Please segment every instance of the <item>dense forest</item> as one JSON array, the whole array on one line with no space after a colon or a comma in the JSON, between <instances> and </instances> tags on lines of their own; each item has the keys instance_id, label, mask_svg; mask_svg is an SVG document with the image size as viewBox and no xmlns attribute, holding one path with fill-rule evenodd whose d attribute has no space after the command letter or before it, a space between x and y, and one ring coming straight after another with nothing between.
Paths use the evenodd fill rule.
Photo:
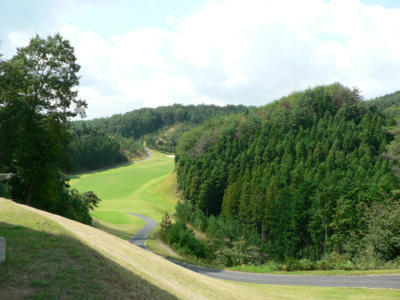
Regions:
<instances>
[{"instance_id":1,"label":"dense forest","mask_svg":"<svg viewBox=\"0 0 400 300\"><path fill-rule=\"evenodd\" d=\"M129 159L121 152L120 144L112 138L98 131L83 124L80 128L73 127L72 132L72 141L70 145L70 155L67 161L72 164L72 168L68 169L73 171L92 170L107 167L118 163L125 162Z\"/></svg>"},{"instance_id":2,"label":"dense forest","mask_svg":"<svg viewBox=\"0 0 400 300\"><path fill-rule=\"evenodd\" d=\"M373 103L362 101L358 90L346 88L338 83L291 94L271 104L233 116L216 118L188 132L181 138L176 154L177 178L184 200L177 208L178 223L164 225L163 239L186 249L185 251L196 255L213 257L227 265L259 262L263 256L280 261L298 259L317 261L334 254L351 261L364 256L365 260L384 261L392 260L400 255L399 196L399 180L392 170L395 163L389 159L388 148L394 137L393 129L397 124L393 115L382 111L390 105L386 97ZM209 242L201 253L194 251L200 247L191 238L182 239L182 235L190 235L190 230L186 228L188 224L207 233ZM183 240L192 241L186 246Z\"/></svg>"},{"instance_id":3,"label":"dense forest","mask_svg":"<svg viewBox=\"0 0 400 300\"><path fill-rule=\"evenodd\" d=\"M383 96L372 99L366 102L370 105L375 105L378 109L383 110L384 110L391 107L395 107L400 105L400 91L398 91L393 93L387 94Z\"/></svg>"},{"instance_id":4,"label":"dense forest","mask_svg":"<svg viewBox=\"0 0 400 300\"><path fill-rule=\"evenodd\" d=\"M212 105L186 105L175 104L170 106L165 106L154 108L144 108L121 114L114 115L108 118L101 118L88 121L79 121L74 124L79 128L83 123L97 131L112 137L121 144L121 149L127 154L138 154L144 149L140 146L145 142L149 147L166 152L175 152L178 140L184 132L216 116L224 116L245 111L249 108L242 105L235 106L229 105L223 107Z\"/></svg>"}]
</instances>

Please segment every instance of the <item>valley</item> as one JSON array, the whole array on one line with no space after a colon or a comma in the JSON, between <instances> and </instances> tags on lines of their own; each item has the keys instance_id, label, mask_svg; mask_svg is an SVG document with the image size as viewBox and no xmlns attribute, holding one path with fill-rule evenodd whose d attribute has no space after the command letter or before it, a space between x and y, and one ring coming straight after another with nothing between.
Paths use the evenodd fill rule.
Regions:
<instances>
[{"instance_id":1,"label":"valley","mask_svg":"<svg viewBox=\"0 0 400 300\"><path fill-rule=\"evenodd\" d=\"M70 181L71 187L81 191L93 190L102 200L99 207L95 209L92 214L95 219L94 225L97 227L107 231L125 239L129 239L134 234L138 232L144 224L143 220L128 213L135 213L147 215L159 222L166 212L173 212L177 201L175 189L174 159L160 152L152 151L153 155L151 159L146 159L134 162L121 167L112 168L105 170L91 172L73 176Z\"/></svg>"}]
</instances>

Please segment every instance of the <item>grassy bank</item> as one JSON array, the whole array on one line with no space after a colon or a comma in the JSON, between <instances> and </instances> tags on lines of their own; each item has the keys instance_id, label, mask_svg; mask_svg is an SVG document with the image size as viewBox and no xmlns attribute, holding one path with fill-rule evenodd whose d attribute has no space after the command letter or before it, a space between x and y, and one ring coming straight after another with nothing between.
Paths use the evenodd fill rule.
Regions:
<instances>
[{"instance_id":1,"label":"grassy bank","mask_svg":"<svg viewBox=\"0 0 400 300\"><path fill-rule=\"evenodd\" d=\"M5 236L8 244L6 265L0 266L0 299L34 298L39 299L86 299L90 298L107 299L220 299L366 299L399 299L400 291L379 289L299 287L237 283L209 278L182 268L140 248L134 246L123 240L95 228L52 214L14 203L8 200L0 199L0 235Z\"/></svg>"},{"instance_id":2,"label":"grassy bank","mask_svg":"<svg viewBox=\"0 0 400 300\"><path fill-rule=\"evenodd\" d=\"M174 166L174 159L162 153L153 150L153 156L151 159L137 162L119 167L110 169L86 173L73 176L70 182L71 186L82 192L90 190L94 191L102 200L101 204L92 214L97 220L95 226L127 240L133 234L137 232L144 224L143 219L128 215L127 212L132 212L146 215L160 221L166 211L172 212L176 204L175 187L174 189L175 177L173 172Z\"/></svg>"},{"instance_id":3,"label":"grassy bank","mask_svg":"<svg viewBox=\"0 0 400 300\"><path fill-rule=\"evenodd\" d=\"M173 298L170 294L123 268L96 250L87 246L62 226L53 221L14 203L0 198L0 236L4 236L7 241L7 252L5 265L0 267L0 299L20 299L24 298L45 299L82 299L97 298L102 299L139 297L144 298L150 297Z\"/></svg>"}]
</instances>

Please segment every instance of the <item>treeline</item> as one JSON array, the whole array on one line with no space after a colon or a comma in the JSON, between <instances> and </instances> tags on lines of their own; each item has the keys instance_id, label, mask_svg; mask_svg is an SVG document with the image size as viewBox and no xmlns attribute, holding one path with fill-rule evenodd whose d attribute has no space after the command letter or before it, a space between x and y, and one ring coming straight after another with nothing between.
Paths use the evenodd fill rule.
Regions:
<instances>
[{"instance_id":1,"label":"treeline","mask_svg":"<svg viewBox=\"0 0 400 300\"><path fill-rule=\"evenodd\" d=\"M186 132L193 128L196 125L192 125L183 123L179 123L169 127L163 128L153 133L149 134L144 137L144 140L149 147L163 152L175 153L180 137Z\"/></svg>"},{"instance_id":2,"label":"treeline","mask_svg":"<svg viewBox=\"0 0 400 300\"><path fill-rule=\"evenodd\" d=\"M72 129L72 141L70 145L71 153L70 155L73 171L91 170L107 167L118 163L125 162L129 159L121 152L120 144L114 139L95 129L89 127L84 123L80 128L74 127Z\"/></svg>"},{"instance_id":3,"label":"treeline","mask_svg":"<svg viewBox=\"0 0 400 300\"><path fill-rule=\"evenodd\" d=\"M388 228L399 227L394 217L383 226L377 215L388 215L398 204L399 180L392 171L392 162L384 155L394 136L385 128L395 125L394 119L376 107L362 101L358 91L349 89L339 84L333 84L291 94L271 104L243 114L215 119L185 134L180 141L176 154L177 181L184 199L184 211L190 210L193 216L183 217L193 225L209 231L211 239L217 237L219 246L213 252L233 250L235 244L244 255L250 246L257 247L255 263L263 254L274 260L300 259L319 260L333 253L352 259L362 257L390 260L400 255L400 246L396 241L398 233L391 236L382 234ZM384 250L378 244L392 245Z\"/></svg>"},{"instance_id":4,"label":"treeline","mask_svg":"<svg viewBox=\"0 0 400 300\"><path fill-rule=\"evenodd\" d=\"M400 105L400 91L398 91L393 93L387 94L383 96L372 99L368 101L368 104L376 106L378 109L383 110L387 109L387 108Z\"/></svg>"},{"instance_id":5,"label":"treeline","mask_svg":"<svg viewBox=\"0 0 400 300\"><path fill-rule=\"evenodd\" d=\"M83 123L92 128L100 132L117 139L121 138L136 141L146 141L147 145L155 149L168 152L175 152L178 140L183 133L193 127L201 124L213 117L220 115L228 115L245 111L249 108L242 105L235 106L229 105L223 107L212 105L186 105L175 104L171 106L165 106L154 108L144 108L121 114L114 115L108 118L101 118L88 121L80 121L75 123L78 127ZM132 153L127 149L121 144L122 149ZM139 153L141 150L136 147L135 151Z\"/></svg>"},{"instance_id":6,"label":"treeline","mask_svg":"<svg viewBox=\"0 0 400 300\"><path fill-rule=\"evenodd\" d=\"M73 49L68 41L57 34L44 39L37 36L32 39L27 47L19 48L16 55L8 60L0 61L0 195L11 196L13 200L89 224L92 220L89 212L100 200L91 192L80 194L76 191L70 190L66 179L61 171L68 153L71 136L69 132L70 119L79 115L83 116L87 106L86 102L78 99L76 88L79 83L78 72L80 67L76 62Z\"/></svg>"},{"instance_id":7,"label":"treeline","mask_svg":"<svg viewBox=\"0 0 400 300\"><path fill-rule=\"evenodd\" d=\"M241 105L238 106L230 105L222 107L213 105L190 105L186 106L178 104L170 106L163 106L155 108L144 108L121 114L114 115L108 118L100 118L85 122L102 132L111 135L120 135L127 138L133 138L137 139L145 135L156 131L164 127L169 127L179 123L185 123L193 125L198 125L211 118L217 115L227 115L243 111L247 109L245 106Z\"/></svg>"}]
</instances>

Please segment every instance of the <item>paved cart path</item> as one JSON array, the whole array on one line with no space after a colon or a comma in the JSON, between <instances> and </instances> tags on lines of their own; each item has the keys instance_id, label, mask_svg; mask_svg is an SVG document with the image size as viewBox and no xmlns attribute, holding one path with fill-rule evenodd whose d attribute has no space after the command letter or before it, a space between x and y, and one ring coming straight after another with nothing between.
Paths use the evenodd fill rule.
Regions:
<instances>
[{"instance_id":1,"label":"paved cart path","mask_svg":"<svg viewBox=\"0 0 400 300\"><path fill-rule=\"evenodd\" d=\"M288 275L275 275L256 273L239 272L215 269L193 265L175 260L170 258L165 258L168 260L187 269L215 278L235 281L265 284L290 285L315 286L334 287L354 287L377 288L387 288L400 289L400 275L369 275L359 276L355 275L339 276ZM146 220L146 224L141 231L140 231L129 240L131 243L148 250L145 244L147 238L157 225L157 222L153 219L144 215L128 213Z\"/></svg>"},{"instance_id":2,"label":"paved cart path","mask_svg":"<svg viewBox=\"0 0 400 300\"><path fill-rule=\"evenodd\" d=\"M145 215L132 213L127 213L130 215L138 217L144 219L146 222L145 226L136 234L129 239L129 242L138 246L142 248L147 249L145 243L148 237L157 225L157 222L153 219Z\"/></svg>"}]
</instances>

